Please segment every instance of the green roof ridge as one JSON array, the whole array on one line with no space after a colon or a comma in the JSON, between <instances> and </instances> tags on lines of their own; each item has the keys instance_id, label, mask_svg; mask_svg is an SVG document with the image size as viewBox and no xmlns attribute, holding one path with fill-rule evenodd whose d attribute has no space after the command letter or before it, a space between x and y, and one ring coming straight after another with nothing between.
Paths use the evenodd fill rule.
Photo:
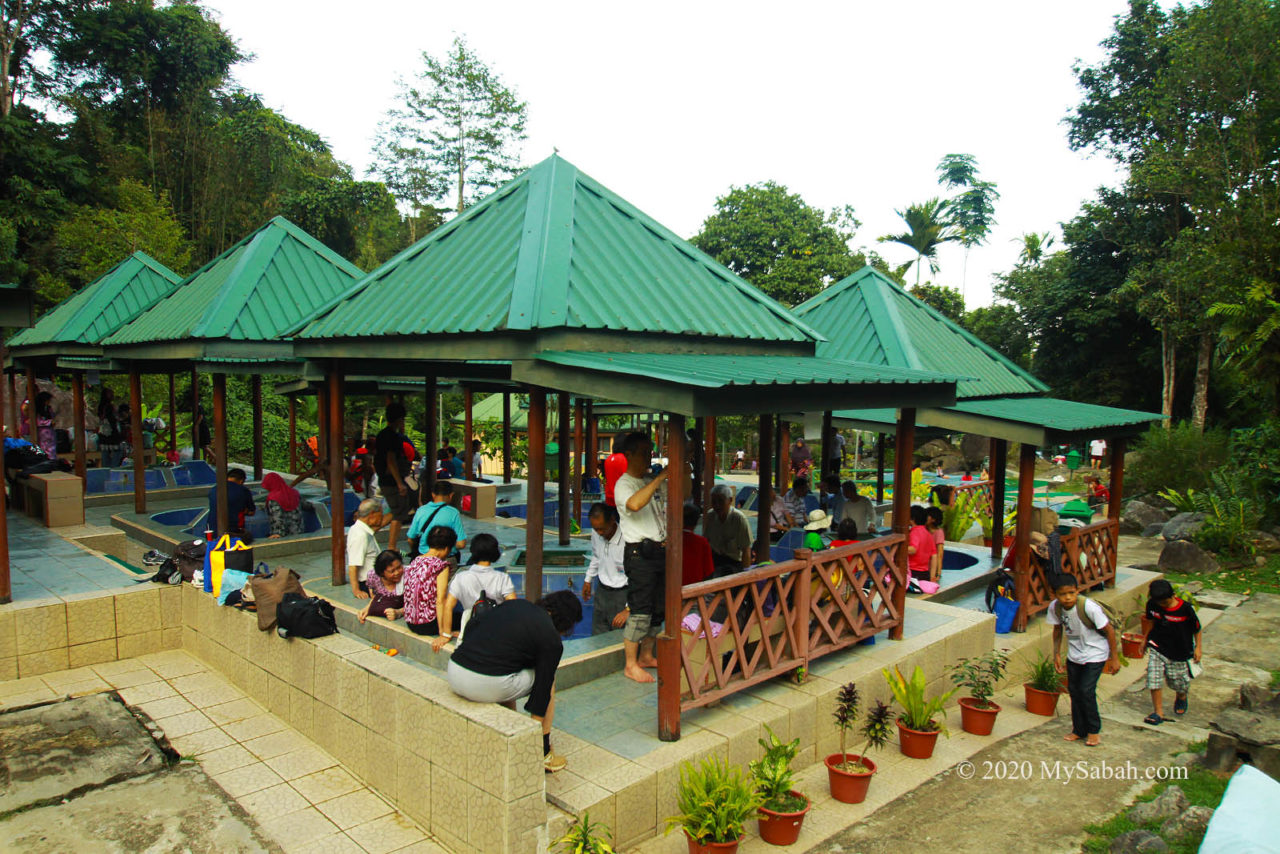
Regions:
<instances>
[{"instance_id":1,"label":"green roof ridge","mask_svg":"<svg viewBox=\"0 0 1280 854\"><path fill-rule=\"evenodd\" d=\"M508 329L530 330L541 323L544 306L552 316L558 307L567 307L572 246L573 204L579 172L571 163L553 155L525 173L528 188L523 233L506 325ZM539 280L554 287L555 293L548 287L537 288ZM540 277L540 271L548 274Z\"/></svg>"},{"instance_id":2,"label":"green roof ridge","mask_svg":"<svg viewBox=\"0 0 1280 854\"><path fill-rule=\"evenodd\" d=\"M247 300L256 287L287 235L286 231L276 227L274 219L254 233L230 272L225 277L205 310L190 331L189 336L195 338L219 338L228 336Z\"/></svg>"}]
</instances>

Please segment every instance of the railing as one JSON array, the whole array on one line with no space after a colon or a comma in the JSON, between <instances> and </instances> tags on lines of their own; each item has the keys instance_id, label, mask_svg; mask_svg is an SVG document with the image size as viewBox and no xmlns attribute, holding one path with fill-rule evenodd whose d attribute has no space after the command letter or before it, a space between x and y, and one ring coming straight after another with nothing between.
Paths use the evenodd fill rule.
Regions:
<instances>
[{"instance_id":1,"label":"railing","mask_svg":"<svg viewBox=\"0 0 1280 854\"><path fill-rule=\"evenodd\" d=\"M1118 520L1105 519L1091 525L1075 529L1061 537L1062 563L1061 570L1075 577L1081 589L1087 589L1100 584L1114 586L1117 568ZM1045 610L1054 597L1052 588L1044 568L1032 560L1027 615L1033 615Z\"/></svg>"},{"instance_id":2,"label":"railing","mask_svg":"<svg viewBox=\"0 0 1280 854\"><path fill-rule=\"evenodd\" d=\"M701 706L802 666L819 657L850 646L902 623L902 612L893 603L894 593L904 582L897 564L898 549L905 547L902 535L892 535L822 552L797 551L795 559L684 587L682 594L680 649L682 710Z\"/></svg>"},{"instance_id":3,"label":"railing","mask_svg":"<svg viewBox=\"0 0 1280 854\"><path fill-rule=\"evenodd\" d=\"M993 485L991 481L975 481L973 482L965 482L955 487L956 493L971 493L976 502L984 500L989 513L994 513L993 502Z\"/></svg>"}]
</instances>

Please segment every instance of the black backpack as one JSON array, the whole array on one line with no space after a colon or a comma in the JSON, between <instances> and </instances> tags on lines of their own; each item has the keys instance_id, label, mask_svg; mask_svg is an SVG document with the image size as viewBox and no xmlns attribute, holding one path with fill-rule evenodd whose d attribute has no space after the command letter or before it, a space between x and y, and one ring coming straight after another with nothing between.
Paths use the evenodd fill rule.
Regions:
<instances>
[{"instance_id":1,"label":"black backpack","mask_svg":"<svg viewBox=\"0 0 1280 854\"><path fill-rule=\"evenodd\" d=\"M173 556L169 556L158 568L156 574L149 579L152 582L163 584L180 584L184 580L182 571L177 560Z\"/></svg>"},{"instance_id":2,"label":"black backpack","mask_svg":"<svg viewBox=\"0 0 1280 854\"><path fill-rule=\"evenodd\" d=\"M996 599L1001 598L1015 598L1015 581L1013 576L1004 569L999 569L988 586L985 595L985 603L989 613L995 613Z\"/></svg>"},{"instance_id":3,"label":"black backpack","mask_svg":"<svg viewBox=\"0 0 1280 854\"><path fill-rule=\"evenodd\" d=\"M293 636L308 638L317 638L337 633L333 604L317 597L307 597L291 592L285 593L277 609L277 631L280 636L286 638Z\"/></svg>"},{"instance_id":4,"label":"black backpack","mask_svg":"<svg viewBox=\"0 0 1280 854\"><path fill-rule=\"evenodd\" d=\"M473 622L482 615L486 614L496 607L498 603L493 599L489 597L486 591L482 589L478 598L472 607L470 620Z\"/></svg>"}]
</instances>

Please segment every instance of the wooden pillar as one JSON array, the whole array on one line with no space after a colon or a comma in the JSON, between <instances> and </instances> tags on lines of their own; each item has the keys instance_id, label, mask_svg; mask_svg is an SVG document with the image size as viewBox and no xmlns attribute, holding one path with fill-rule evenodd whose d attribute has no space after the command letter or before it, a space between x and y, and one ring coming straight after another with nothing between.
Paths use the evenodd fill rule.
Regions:
<instances>
[{"instance_id":1,"label":"wooden pillar","mask_svg":"<svg viewBox=\"0 0 1280 854\"><path fill-rule=\"evenodd\" d=\"M169 426L169 450L176 455L177 451L177 426L176 375L171 372L168 376L168 384L169 398L168 402Z\"/></svg>"},{"instance_id":2,"label":"wooden pillar","mask_svg":"<svg viewBox=\"0 0 1280 854\"><path fill-rule=\"evenodd\" d=\"M899 413L896 431L895 452L895 485L892 512L892 526L895 533L907 538L911 525L910 517L911 495L910 484L914 443L916 410L912 408L902 408ZM908 580L908 560L907 545L904 541L898 551L898 570L902 582L895 587L893 599L895 607L905 620L906 591ZM900 640L903 635L903 625L899 625L890 631L889 639Z\"/></svg>"},{"instance_id":3,"label":"wooden pillar","mask_svg":"<svg viewBox=\"0 0 1280 854\"><path fill-rule=\"evenodd\" d=\"M992 438L990 449L990 472L992 479L992 512L993 516L991 552L993 559L1000 559L1003 554L1004 522L1004 510L1006 494L1007 464L1007 454L1008 442L1004 439Z\"/></svg>"},{"instance_id":4,"label":"wooden pillar","mask_svg":"<svg viewBox=\"0 0 1280 854\"><path fill-rule=\"evenodd\" d=\"M331 501L331 581L335 587L348 583L345 549L344 510L344 421L343 417L344 407L343 376L341 366L336 363L330 366L327 377L327 408L328 470L327 475Z\"/></svg>"},{"instance_id":5,"label":"wooden pillar","mask_svg":"<svg viewBox=\"0 0 1280 854\"><path fill-rule=\"evenodd\" d=\"M774 416L770 414L761 414L759 424L759 460L758 481L756 562L761 563L770 559L770 491L773 487L773 479L772 464L773 460Z\"/></svg>"},{"instance_id":6,"label":"wooden pillar","mask_svg":"<svg viewBox=\"0 0 1280 854\"><path fill-rule=\"evenodd\" d=\"M292 394L288 396L288 431L289 453L289 470L291 474L297 474L297 441L296 418L297 400L296 395Z\"/></svg>"},{"instance_id":7,"label":"wooden pillar","mask_svg":"<svg viewBox=\"0 0 1280 854\"><path fill-rule=\"evenodd\" d=\"M558 533L558 542L560 546L567 546L570 542L571 485L569 480L570 412L570 395L566 392L561 392L558 396L557 421L558 445L558 514L559 518Z\"/></svg>"},{"instance_id":8,"label":"wooden pillar","mask_svg":"<svg viewBox=\"0 0 1280 854\"><path fill-rule=\"evenodd\" d=\"M686 447L685 418L679 415L668 414L668 437L667 450L669 476L666 481L667 497L664 609L664 630L657 640L658 718L659 738L663 741L677 741L680 737L681 657L680 653L683 559L683 510L685 497Z\"/></svg>"},{"instance_id":9,"label":"wooden pillar","mask_svg":"<svg viewBox=\"0 0 1280 854\"><path fill-rule=\"evenodd\" d=\"M136 366L130 369L129 378L130 408L130 423L133 465L135 513L142 514L146 513L145 452L142 433L142 398L139 372Z\"/></svg>"},{"instance_id":10,"label":"wooden pillar","mask_svg":"<svg viewBox=\"0 0 1280 854\"><path fill-rule=\"evenodd\" d=\"M1022 443L1019 464L1019 473L1015 535L1015 596L1020 605L1014 624L1014 630L1020 632L1025 631L1028 621L1027 611L1030 605L1030 535L1034 488L1036 446Z\"/></svg>"},{"instance_id":11,"label":"wooden pillar","mask_svg":"<svg viewBox=\"0 0 1280 854\"><path fill-rule=\"evenodd\" d=\"M28 367L25 372L26 380L27 424L27 438L33 446L38 444L35 413L34 409L37 390L35 374L33 368Z\"/></svg>"},{"instance_id":12,"label":"wooden pillar","mask_svg":"<svg viewBox=\"0 0 1280 854\"><path fill-rule=\"evenodd\" d=\"M511 394L503 392L503 483L509 485L512 481L512 458L511 411Z\"/></svg>"},{"instance_id":13,"label":"wooden pillar","mask_svg":"<svg viewBox=\"0 0 1280 854\"><path fill-rule=\"evenodd\" d=\"M252 418L253 448L252 452L253 464L253 479L261 482L264 467L263 460L263 419L262 396L262 382L260 374L253 374L250 379Z\"/></svg>"},{"instance_id":14,"label":"wooden pillar","mask_svg":"<svg viewBox=\"0 0 1280 854\"><path fill-rule=\"evenodd\" d=\"M326 460L328 453L328 400L327 379L319 384L316 391L317 435L317 454L318 460ZM322 481L327 477L327 473L323 471L316 472Z\"/></svg>"},{"instance_id":15,"label":"wooden pillar","mask_svg":"<svg viewBox=\"0 0 1280 854\"><path fill-rule=\"evenodd\" d=\"M593 401L587 400L585 406L586 430L585 445L583 449L584 457L585 474L587 478L594 478L599 476L597 462L599 441L598 440L598 420L593 413Z\"/></svg>"},{"instance_id":16,"label":"wooden pillar","mask_svg":"<svg viewBox=\"0 0 1280 854\"><path fill-rule=\"evenodd\" d=\"M883 503L885 494L885 477L886 455L885 446L886 434L882 433L877 433L877 478L876 487L877 503Z\"/></svg>"},{"instance_id":17,"label":"wooden pillar","mask_svg":"<svg viewBox=\"0 0 1280 854\"><path fill-rule=\"evenodd\" d=\"M585 455L584 402L581 398L577 398L574 403L574 435L572 462L571 482L573 490L573 520L581 520L583 483L584 479Z\"/></svg>"},{"instance_id":18,"label":"wooden pillar","mask_svg":"<svg viewBox=\"0 0 1280 854\"><path fill-rule=\"evenodd\" d=\"M74 431L73 444L75 459L75 474L82 479L82 490L85 486L87 464L86 453L87 444L86 427L86 407L84 387L84 376L82 371L77 370L72 372L73 406L73 413Z\"/></svg>"},{"instance_id":19,"label":"wooden pillar","mask_svg":"<svg viewBox=\"0 0 1280 854\"><path fill-rule=\"evenodd\" d=\"M832 452L835 441L835 431L833 427L833 414L831 410L823 411L821 443L821 463L819 467L820 476L824 477L834 469L838 475L838 466L832 467Z\"/></svg>"},{"instance_id":20,"label":"wooden pillar","mask_svg":"<svg viewBox=\"0 0 1280 854\"><path fill-rule=\"evenodd\" d=\"M1123 437L1111 439L1110 446L1110 482L1109 486L1110 494L1107 511L1107 518L1118 521L1121 515L1124 485L1124 468L1127 439ZM1116 575L1114 572L1106 582L1106 587L1114 587L1116 583Z\"/></svg>"},{"instance_id":21,"label":"wooden pillar","mask_svg":"<svg viewBox=\"0 0 1280 854\"><path fill-rule=\"evenodd\" d=\"M213 387L213 397L211 409L211 415L213 419L213 448L215 456L215 474L217 494L215 518L213 528L216 534L226 532L229 526L229 510L227 486L227 469L226 390L226 374L216 373L212 375Z\"/></svg>"},{"instance_id":22,"label":"wooden pillar","mask_svg":"<svg viewBox=\"0 0 1280 854\"><path fill-rule=\"evenodd\" d=\"M199 408L199 389L197 369L193 366L190 372L190 405L192 417L192 433L191 437L192 449L192 460L203 459L203 450L200 445L199 438L199 429L197 412Z\"/></svg>"},{"instance_id":23,"label":"wooden pillar","mask_svg":"<svg viewBox=\"0 0 1280 854\"><path fill-rule=\"evenodd\" d=\"M716 469L717 420L715 416L709 416L704 419L703 439L704 447L704 469L700 499L702 510L705 512L710 509L710 495L714 484Z\"/></svg>"},{"instance_id":24,"label":"wooden pillar","mask_svg":"<svg viewBox=\"0 0 1280 854\"><path fill-rule=\"evenodd\" d=\"M472 389L465 386L463 390L464 406L464 433L463 442L464 470L465 474L464 479L469 481L473 479L473 452L472 445L474 433L473 410L474 397Z\"/></svg>"},{"instance_id":25,"label":"wooden pillar","mask_svg":"<svg viewBox=\"0 0 1280 854\"><path fill-rule=\"evenodd\" d=\"M791 444L790 422L779 415L778 444L777 449L779 492L784 493L790 488L792 476L789 453Z\"/></svg>"},{"instance_id":26,"label":"wooden pillar","mask_svg":"<svg viewBox=\"0 0 1280 854\"><path fill-rule=\"evenodd\" d=\"M434 485L437 462L436 455L439 449L440 442L438 418L439 414L437 379L436 375L427 375L424 380L425 425L424 440L428 457L428 465L424 467L424 476L420 483L421 499L428 499Z\"/></svg>"},{"instance_id":27,"label":"wooden pillar","mask_svg":"<svg viewBox=\"0 0 1280 854\"><path fill-rule=\"evenodd\" d=\"M525 597L531 601L541 597L544 525L546 418L546 390L540 387L531 387L529 393L528 424L528 472L526 506L527 510L525 564Z\"/></svg>"},{"instance_id":28,"label":"wooden pillar","mask_svg":"<svg viewBox=\"0 0 1280 854\"><path fill-rule=\"evenodd\" d=\"M690 445L689 452L689 459L692 464L691 493L688 497L696 503L702 499L705 462L702 458L702 454L705 418L695 417L691 439L686 432L686 442Z\"/></svg>"},{"instance_id":29,"label":"wooden pillar","mask_svg":"<svg viewBox=\"0 0 1280 854\"><path fill-rule=\"evenodd\" d=\"M10 556L7 523L7 483L0 479L0 605L12 602ZM18 421L16 411L16 390L13 382L14 378L11 373L9 380L10 400L10 416L12 423L13 437L18 438ZM0 369L3 369L3 359L0 357ZM78 429L77 433L78 437L83 430Z\"/></svg>"}]
</instances>

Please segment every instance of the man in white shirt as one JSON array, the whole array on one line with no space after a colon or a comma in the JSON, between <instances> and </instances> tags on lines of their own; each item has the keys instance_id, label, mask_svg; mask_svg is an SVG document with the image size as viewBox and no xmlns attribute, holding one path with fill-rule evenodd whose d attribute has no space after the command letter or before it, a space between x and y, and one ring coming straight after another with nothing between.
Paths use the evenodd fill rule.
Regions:
<instances>
[{"instance_id":1,"label":"man in white shirt","mask_svg":"<svg viewBox=\"0 0 1280 854\"><path fill-rule=\"evenodd\" d=\"M874 505L868 498L859 494L853 481L845 481L841 488L844 499L840 509L840 516L834 519L834 525L838 527L839 522L847 518L853 520L860 536L876 532L875 518L876 514Z\"/></svg>"},{"instance_id":2,"label":"man in white shirt","mask_svg":"<svg viewBox=\"0 0 1280 854\"><path fill-rule=\"evenodd\" d=\"M595 597L592 620L592 635L601 634L623 627L630 613L627 607L627 599L629 588L624 563L625 542L622 534L617 508L603 503L595 503L589 509L589 521L592 529L591 540L592 556L586 573L582 591L583 601L591 601Z\"/></svg>"},{"instance_id":3,"label":"man in white shirt","mask_svg":"<svg viewBox=\"0 0 1280 854\"><path fill-rule=\"evenodd\" d=\"M1090 464L1092 469L1100 469L1103 465L1107 444L1105 440L1099 439L1095 439L1090 444Z\"/></svg>"},{"instance_id":4,"label":"man in white shirt","mask_svg":"<svg viewBox=\"0 0 1280 854\"><path fill-rule=\"evenodd\" d=\"M734 506L734 489L728 483L718 483L711 490L711 511L707 513L703 521L703 534L707 539L711 548L716 575L737 572L753 563L751 548L753 539L749 524L744 514Z\"/></svg>"},{"instance_id":5,"label":"man in white shirt","mask_svg":"<svg viewBox=\"0 0 1280 854\"><path fill-rule=\"evenodd\" d=\"M614 494L624 545L624 566L629 585L628 604L630 612L624 629L625 675L637 682L648 683L656 681L645 669L658 666L655 653L657 627L664 618L666 515L665 483L670 467L646 481L651 465L653 443L645 432L633 432L625 438L622 449L627 461L627 469L615 483ZM642 642L646 648L644 656L640 651Z\"/></svg>"},{"instance_id":6,"label":"man in white shirt","mask_svg":"<svg viewBox=\"0 0 1280 854\"><path fill-rule=\"evenodd\" d=\"M382 502L378 499L369 498L362 501L357 508L353 525L347 530L346 543L348 572L353 594L358 599L368 599L367 576L373 569L379 550L374 531L382 526Z\"/></svg>"}]
</instances>

